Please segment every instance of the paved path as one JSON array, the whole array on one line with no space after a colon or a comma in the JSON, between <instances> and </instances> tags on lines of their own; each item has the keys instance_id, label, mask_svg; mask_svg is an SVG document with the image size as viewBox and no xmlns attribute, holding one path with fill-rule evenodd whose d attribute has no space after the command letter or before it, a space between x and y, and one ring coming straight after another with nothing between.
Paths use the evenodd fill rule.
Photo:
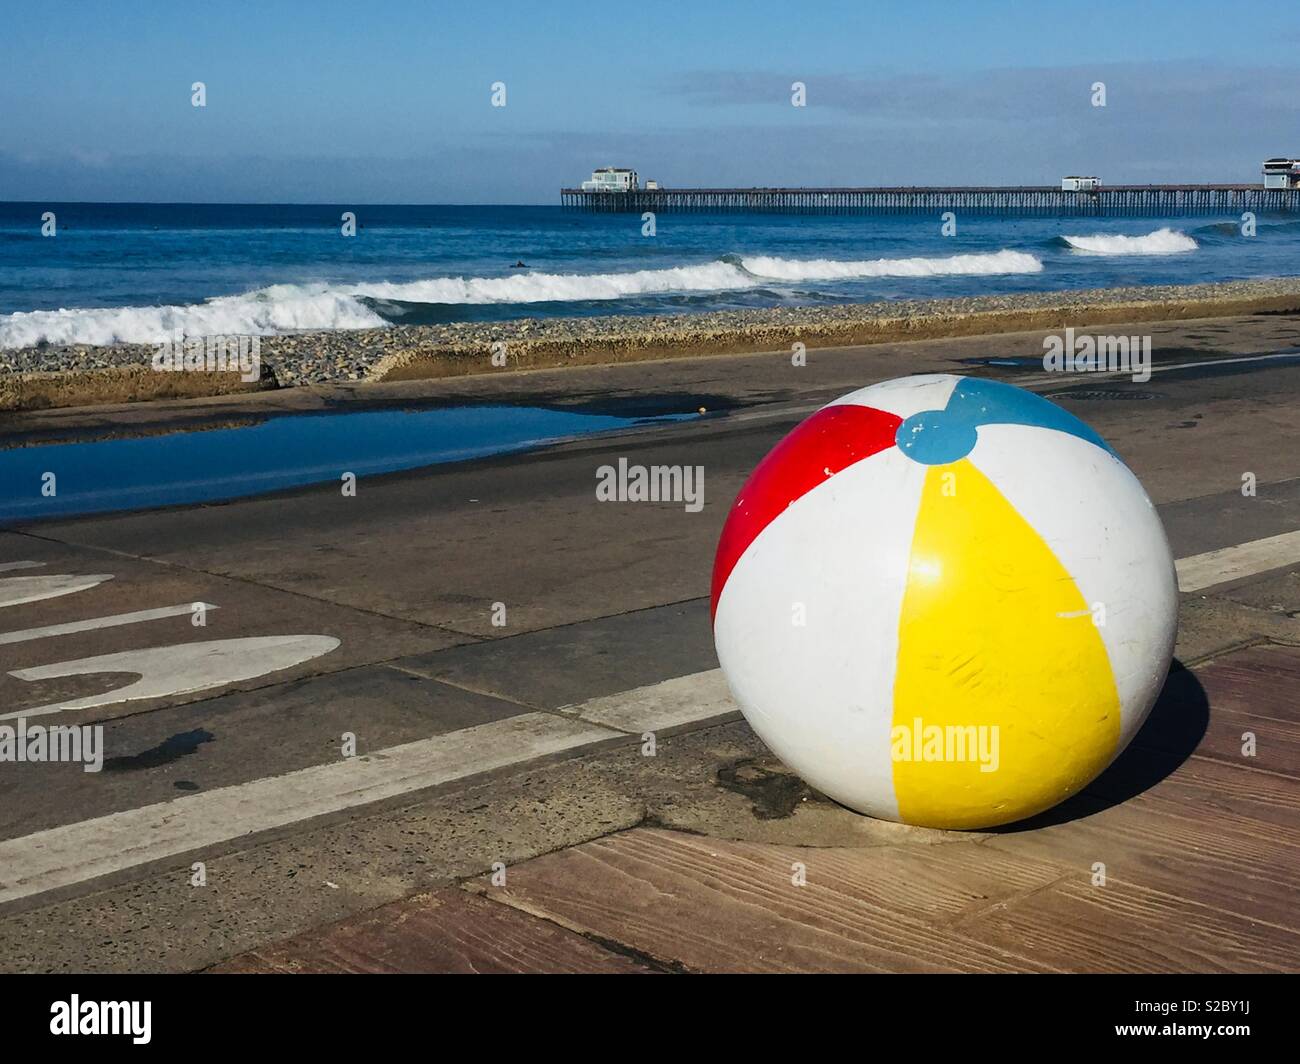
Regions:
<instances>
[{"instance_id":1,"label":"paved path","mask_svg":"<svg viewBox=\"0 0 1300 1064\"><path fill-rule=\"evenodd\" d=\"M1039 335L815 353L801 370L782 355L672 362L439 384L461 401L503 397L661 411L706 406L716 415L652 432L574 443L536 454L363 480L354 499L329 486L234 503L31 525L0 537L0 713L50 709L42 723L104 723L108 762L98 775L64 765L0 766L0 968L191 970L255 948L266 963L292 963L267 944L423 891L402 904L432 932L448 919L446 953L407 954L396 966L437 966L440 955L490 962L456 937L477 915L523 937L495 959L505 967L609 964L618 967L980 967L1069 967L1066 938L1042 940L1056 913L1103 922L1113 943L1130 944L1163 920L1188 929L1167 967L1278 967L1280 954L1246 926L1215 953L1195 936L1223 936L1225 920L1295 934L1275 885L1296 877L1296 715L1280 691L1296 676L1287 644L1300 644L1300 366L1271 356L1295 346L1295 322L1266 317L1160 327L1155 358L1171 368L1138 385L968 364L980 353L1032 357ZM1146 482L1170 531L1184 588L1178 670L1136 767L1097 782L1073 818L1040 830L954 838L862 821L812 796L787 810L783 797L800 790L736 718L715 669L705 599L712 548L730 499L753 464L806 411L853 386L916 369L991 373L1055 394L1104 433ZM596 502L595 468L618 457L706 467L705 508ZM8 427L28 438L232 416L219 401L120 412L26 414ZM861 901L860 883L885 874L873 861L900 862L878 905L904 929L887 940L855 909L838 945L791 930ZM245 401L255 410L355 401L339 390ZM1134 967L1134 949L1099 945L1074 967ZM663 937L717 912L726 932L693 944ZM721 946L757 935L795 952L739 958ZM1086 878L1094 860L1134 894L1097 894ZM433 384L383 388L387 401L427 403ZM744 921L717 896L769 892ZM571 937L621 943L627 952L560 948ZM563 885L597 867L609 869L586 896ZM194 645L245 640L231 662ZM318 934L294 947L317 960L334 948ZM120 700L144 660L147 698ZM1243 730L1259 732L1259 754L1247 763L1239 752ZM808 887L793 888L788 867L808 853ZM504 889L482 877L496 862L508 869ZM649 903L666 890L681 906L660 911ZM643 732L658 735L656 756L641 756ZM666 885L646 873L657 866L683 878ZM879 942L879 951L848 949L856 936ZM1256 495L1241 494L1243 473L1255 474ZM341 757L350 732L360 757Z\"/></svg>"}]
</instances>

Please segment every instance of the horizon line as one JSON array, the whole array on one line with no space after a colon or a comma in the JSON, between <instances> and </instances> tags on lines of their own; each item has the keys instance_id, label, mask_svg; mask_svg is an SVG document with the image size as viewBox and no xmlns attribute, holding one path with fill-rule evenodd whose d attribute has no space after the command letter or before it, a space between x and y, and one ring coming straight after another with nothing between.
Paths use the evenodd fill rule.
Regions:
<instances>
[{"instance_id":1,"label":"horizon line","mask_svg":"<svg viewBox=\"0 0 1300 1064\"><path fill-rule=\"evenodd\" d=\"M496 202L444 203L422 202L374 202L339 200L329 201L233 200L130 200L107 199L99 200L50 198L40 200L22 199L10 200L0 199L0 205L32 205L36 206L55 204L145 206L186 206L193 205L216 206L249 206L350 207L357 206L372 207L405 206L430 207L490 207L513 206L561 206L557 204L538 202Z\"/></svg>"}]
</instances>

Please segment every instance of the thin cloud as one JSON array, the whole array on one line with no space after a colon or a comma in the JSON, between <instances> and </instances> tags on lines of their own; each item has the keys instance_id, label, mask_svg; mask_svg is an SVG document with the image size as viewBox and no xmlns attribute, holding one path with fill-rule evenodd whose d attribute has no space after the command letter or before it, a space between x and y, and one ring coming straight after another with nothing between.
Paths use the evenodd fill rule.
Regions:
<instances>
[{"instance_id":1,"label":"thin cloud","mask_svg":"<svg viewBox=\"0 0 1300 1064\"><path fill-rule=\"evenodd\" d=\"M699 107L698 117L678 123L603 130L530 129L488 134L444 133L404 158L351 152L344 141L335 155L262 156L254 150L195 158L117 155L105 157L0 152L0 185L12 199L155 199L327 202L557 202L559 187L577 185L596 165L629 165L669 186L1047 184L1070 172L1098 173L1108 183L1186 181L1259 181L1259 162L1268 156L1300 154L1300 69L1251 69L1211 63L1165 62L993 70L963 75L918 74L892 78L774 72L699 72L660 86ZM790 107L791 81L807 82L808 107ZM1091 107L1092 84L1106 83L1107 107Z\"/></svg>"},{"instance_id":2,"label":"thin cloud","mask_svg":"<svg viewBox=\"0 0 1300 1064\"><path fill-rule=\"evenodd\" d=\"M1165 61L1157 63L1125 63L996 69L952 75L910 74L893 77L861 77L835 73L755 71L696 71L660 84L661 92L681 98L694 106L720 108L790 106L791 83L802 80L807 86L808 112L824 109L860 119L1057 121L1091 113L1092 84L1103 81L1107 91L1108 117L1126 122L1165 119L1191 124L1198 109L1237 110L1237 114L1293 113L1300 88L1300 69L1284 67L1250 69L1206 62Z\"/></svg>"}]
</instances>

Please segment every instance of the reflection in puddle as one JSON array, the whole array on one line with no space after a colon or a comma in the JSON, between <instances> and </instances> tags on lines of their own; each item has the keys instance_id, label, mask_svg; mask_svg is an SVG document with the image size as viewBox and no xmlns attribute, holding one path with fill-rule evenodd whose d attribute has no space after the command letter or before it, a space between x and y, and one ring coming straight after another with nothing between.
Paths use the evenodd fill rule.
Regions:
<instances>
[{"instance_id":1,"label":"reflection in puddle","mask_svg":"<svg viewBox=\"0 0 1300 1064\"><path fill-rule=\"evenodd\" d=\"M696 414L633 418L514 406L469 406L465 407L277 417L254 426L82 443L55 444L0 451L0 521L10 523L43 518L224 500L328 481L340 482L346 472L360 477L531 449L556 441L652 423L683 420Z\"/></svg>"}]
</instances>

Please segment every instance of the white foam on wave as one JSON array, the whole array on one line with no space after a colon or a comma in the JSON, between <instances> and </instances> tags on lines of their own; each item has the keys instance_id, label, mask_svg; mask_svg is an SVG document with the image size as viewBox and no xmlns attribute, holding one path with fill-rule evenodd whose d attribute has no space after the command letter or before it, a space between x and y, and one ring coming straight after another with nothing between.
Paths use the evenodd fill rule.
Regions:
<instances>
[{"instance_id":1,"label":"white foam on wave","mask_svg":"<svg viewBox=\"0 0 1300 1064\"><path fill-rule=\"evenodd\" d=\"M69 309L12 313L0 317L0 348L30 347L42 342L53 344L157 343L181 333L187 336L224 335L271 335L284 332L373 328L391 324L362 301L366 299L443 304L515 304L612 300L657 293L751 289L779 281L1041 272L1042 261L1026 253L1005 250L994 253L960 255L934 259L912 258L863 261L793 260L767 256L746 257L735 263L722 260L696 265L605 274L516 273L499 277L450 277L395 283L276 285L238 296L218 297L193 305Z\"/></svg>"},{"instance_id":2,"label":"white foam on wave","mask_svg":"<svg viewBox=\"0 0 1300 1064\"><path fill-rule=\"evenodd\" d=\"M158 343L175 336L178 331L187 336L236 335L269 335L291 331L369 328L388 324L380 316L344 292L325 289L315 291L286 284L239 296L215 298L196 305L67 309L15 313L0 317L0 348L30 347L39 343L105 345L115 343Z\"/></svg>"},{"instance_id":3,"label":"white foam on wave","mask_svg":"<svg viewBox=\"0 0 1300 1064\"><path fill-rule=\"evenodd\" d=\"M363 283L348 289L351 293L365 297L422 303L461 304L524 303L552 301L565 302L620 299L640 295L684 291L734 290L754 287L757 282L731 263L716 261L698 265L605 274L558 274L541 272L517 273L502 277L442 278L400 283Z\"/></svg>"},{"instance_id":4,"label":"white foam on wave","mask_svg":"<svg viewBox=\"0 0 1300 1064\"><path fill-rule=\"evenodd\" d=\"M1030 254L1005 249L994 253L956 255L942 258L913 258L848 261L820 259L812 260L791 260L778 257L756 256L743 258L742 263L746 270L759 277L790 281L807 280L829 280L883 277L925 277L932 276L1017 274L1042 272L1042 261Z\"/></svg>"},{"instance_id":5,"label":"white foam on wave","mask_svg":"<svg viewBox=\"0 0 1300 1064\"><path fill-rule=\"evenodd\" d=\"M1196 250L1199 246L1193 238L1180 231L1165 227L1141 236L1133 236L1102 234L1083 236L1066 235L1061 238L1072 248L1078 251L1098 255L1166 255L1179 254Z\"/></svg>"}]
</instances>

